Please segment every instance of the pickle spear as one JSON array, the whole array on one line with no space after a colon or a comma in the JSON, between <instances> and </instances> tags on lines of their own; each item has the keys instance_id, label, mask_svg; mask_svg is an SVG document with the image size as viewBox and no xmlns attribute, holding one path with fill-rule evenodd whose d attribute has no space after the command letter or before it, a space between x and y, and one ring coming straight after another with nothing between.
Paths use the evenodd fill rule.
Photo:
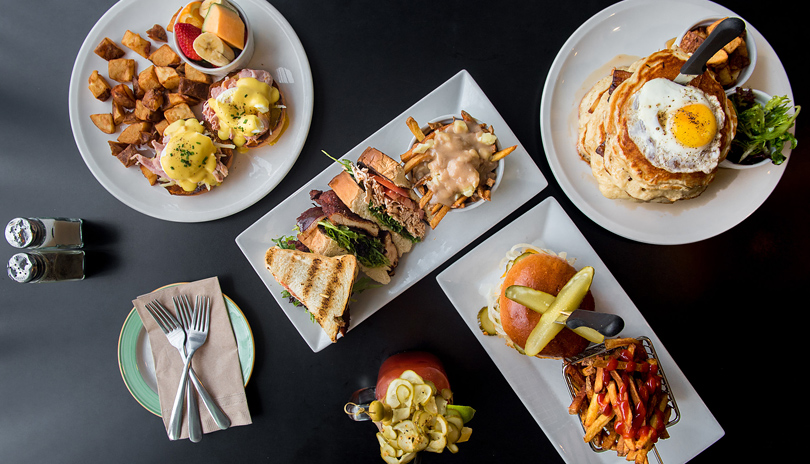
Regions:
<instances>
[{"instance_id":1,"label":"pickle spear","mask_svg":"<svg viewBox=\"0 0 810 464\"><path fill-rule=\"evenodd\" d=\"M592 282L594 271L593 267L587 266L579 271L565 284L549 307L542 315L540 320L528 337L524 351L528 356L535 356L566 326L554 323L563 311L568 312L578 309Z\"/></svg>"}]
</instances>

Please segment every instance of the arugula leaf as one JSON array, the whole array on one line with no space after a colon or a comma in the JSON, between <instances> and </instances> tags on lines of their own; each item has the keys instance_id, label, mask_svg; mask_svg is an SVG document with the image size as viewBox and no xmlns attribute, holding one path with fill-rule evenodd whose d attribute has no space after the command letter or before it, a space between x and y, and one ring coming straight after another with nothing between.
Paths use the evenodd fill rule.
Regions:
<instances>
[{"instance_id":1,"label":"arugula leaf","mask_svg":"<svg viewBox=\"0 0 810 464\"><path fill-rule=\"evenodd\" d=\"M321 150L325 155L334 161L342 165L345 171L348 172L351 177L356 181L354 170L354 166L352 162L348 160L342 159L337 159L328 154L325 150Z\"/></svg>"},{"instance_id":2,"label":"arugula leaf","mask_svg":"<svg viewBox=\"0 0 810 464\"><path fill-rule=\"evenodd\" d=\"M309 316L311 322L317 322L315 317L306 307L301 301L296 298L287 290L283 290L281 293L281 297L288 299L288 301L296 307L300 307L304 309Z\"/></svg>"},{"instance_id":3,"label":"arugula leaf","mask_svg":"<svg viewBox=\"0 0 810 464\"><path fill-rule=\"evenodd\" d=\"M414 237L403 225L394 219L388 214L384 210L382 206L376 207L370 202L369 202L368 206L371 213L378 221L390 229L407 238L414 243L417 243L421 241L419 237Z\"/></svg>"},{"instance_id":4,"label":"arugula leaf","mask_svg":"<svg viewBox=\"0 0 810 464\"><path fill-rule=\"evenodd\" d=\"M379 239L355 232L346 226L337 226L326 220L321 220L318 224L324 227L326 234L331 238L337 242L340 246L356 256L359 262L366 266L371 268L386 265L390 263L384 252L384 247L382 243Z\"/></svg>"},{"instance_id":5,"label":"arugula leaf","mask_svg":"<svg viewBox=\"0 0 810 464\"><path fill-rule=\"evenodd\" d=\"M736 92L729 97L737 112L738 120L737 133L732 143L729 159L739 164L752 164L764 159L770 159L774 164L779 165L786 159L782 152L784 145L789 143L792 150L797 146L797 141L794 135L787 131L793 126L800 111L800 106L791 106L791 102L787 96L774 96L763 106L755 101L753 92L749 89L738 88ZM790 109L794 109L794 115L789 115Z\"/></svg>"},{"instance_id":6,"label":"arugula leaf","mask_svg":"<svg viewBox=\"0 0 810 464\"><path fill-rule=\"evenodd\" d=\"M366 276L359 276L355 281L352 288L352 294L358 294L364 291L369 289L381 287L381 284Z\"/></svg>"}]
</instances>

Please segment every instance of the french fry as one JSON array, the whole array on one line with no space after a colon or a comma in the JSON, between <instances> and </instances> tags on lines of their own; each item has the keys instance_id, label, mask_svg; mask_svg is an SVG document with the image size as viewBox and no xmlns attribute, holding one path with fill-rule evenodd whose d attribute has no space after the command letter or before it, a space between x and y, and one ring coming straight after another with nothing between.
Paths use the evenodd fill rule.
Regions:
<instances>
[{"instance_id":1,"label":"french fry","mask_svg":"<svg viewBox=\"0 0 810 464\"><path fill-rule=\"evenodd\" d=\"M433 196L433 192L429 190L420 198L419 205L419 209L424 209L432 197Z\"/></svg>"},{"instance_id":2,"label":"french fry","mask_svg":"<svg viewBox=\"0 0 810 464\"><path fill-rule=\"evenodd\" d=\"M608 415L601 414L590 426L586 428L586 432L584 438L584 442L590 442L614 417L616 413L612 412Z\"/></svg>"},{"instance_id":3,"label":"french fry","mask_svg":"<svg viewBox=\"0 0 810 464\"><path fill-rule=\"evenodd\" d=\"M418 142L422 142L425 138L425 135L418 124L413 117L407 117L406 124L409 129L416 138Z\"/></svg>"},{"instance_id":4,"label":"french fry","mask_svg":"<svg viewBox=\"0 0 810 464\"><path fill-rule=\"evenodd\" d=\"M447 205L443 205L430 220L429 224L433 230L436 227L450 209Z\"/></svg>"},{"instance_id":5,"label":"french fry","mask_svg":"<svg viewBox=\"0 0 810 464\"><path fill-rule=\"evenodd\" d=\"M406 161L403 167L403 171L407 174L411 172L416 166L426 160L430 157L430 153L426 152L417 154L410 158Z\"/></svg>"},{"instance_id":6,"label":"french fry","mask_svg":"<svg viewBox=\"0 0 810 464\"><path fill-rule=\"evenodd\" d=\"M459 197L452 205L451 208L463 208L465 203L471 197L461 196L463 197Z\"/></svg>"},{"instance_id":7,"label":"french fry","mask_svg":"<svg viewBox=\"0 0 810 464\"><path fill-rule=\"evenodd\" d=\"M517 147L517 145L515 145L501 150L495 153L490 159L490 160L494 162L498 161L502 159L514 151Z\"/></svg>"}]
</instances>

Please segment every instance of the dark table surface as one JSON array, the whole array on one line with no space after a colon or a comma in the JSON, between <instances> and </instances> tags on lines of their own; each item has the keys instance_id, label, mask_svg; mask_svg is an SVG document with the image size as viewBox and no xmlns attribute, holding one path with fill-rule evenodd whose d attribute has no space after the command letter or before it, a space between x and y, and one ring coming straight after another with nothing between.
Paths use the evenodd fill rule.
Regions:
<instances>
[{"instance_id":1,"label":"dark table surface","mask_svg":"<svg viewBox=\"0 0 810 464\"><path fill-rule=\"evenodd\" d=\"M620 237L592 222L566 198L550 169L544 153L538 119L544 79L560 47L577 27L612 1L518 2L507 7L495 2L328 2L279 0L272 3L292 25L305 47L314 76L315 104L310 133L299 160L278 187L252 207L224 219L198 224L172 223L151 218L125 206L106 191L85 166L74 142L68 117L68 85L74 59L88 31L111 5L111 0L16 2L4 0L0 17L0 83L2 158L0 222L19 216L78 216L86 221L88 275L85 281L34 285L0 279L0 457L3 463L63 462L381 462L371 425L349 422L341 408L353 390L371 384L383 359L400 349L428 349L441 357L458 392L477 409L472 440L456 455L427 456L425 462L561 462L560 456L440 289L434 277L452 261L550 195L562 205L657 334L726 433L693 462L713 462L744 451L748 462L767 457L794 444L784 435L800 415L802 363L786 364L789 356L802 353L785 338L798 338L806 320L795 301L808 275L807 212L800 199L810 169L808 124L800 117L796 132L800 143L775 190L758 210L731 230L697 243L671 246L647 245ZM319 150L344 153L462 68L471 73L549 180L549 186L478 240L364 322L346 338L318 353L310 351L235 244L235 236L329 165ZM170 442L159 418L142 409L125 387L117 364L117 339L134 297L171 282L194 280L218 275L224 292L236 299L251 325L256 345L255 369L246 390L254 424L206 435L201 443ZM786 67L798 105L808 99L801 72L808 69L794 11L756 1L721 1L763 33ZM790 304L791 332L776 331L775 319ZM213 240L219 245L203 255L193 252ZM10 258L14 248L0 245ZM433 49L427 60L419 54Z\"/></svg>"}]
</instances>

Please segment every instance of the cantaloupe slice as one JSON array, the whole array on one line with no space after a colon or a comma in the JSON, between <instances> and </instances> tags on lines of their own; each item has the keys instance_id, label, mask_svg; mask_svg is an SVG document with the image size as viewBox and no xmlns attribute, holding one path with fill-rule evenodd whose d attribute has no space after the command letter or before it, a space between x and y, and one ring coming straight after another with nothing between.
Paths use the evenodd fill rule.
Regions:
<instances>
[{"instance_id":1,"label":"cantaloupe slice","mask_svg":"<svg viewBox=\"0 0 810 464\"><path fill-rule=\"evenodd\" d=\"M210 32L214 34L231 46L240 50L244 49L245 43L245 25L239 15L236 11L221 4L212 4L209 9L201 28L203 32Z\"/></svg>"}]
</instances>

